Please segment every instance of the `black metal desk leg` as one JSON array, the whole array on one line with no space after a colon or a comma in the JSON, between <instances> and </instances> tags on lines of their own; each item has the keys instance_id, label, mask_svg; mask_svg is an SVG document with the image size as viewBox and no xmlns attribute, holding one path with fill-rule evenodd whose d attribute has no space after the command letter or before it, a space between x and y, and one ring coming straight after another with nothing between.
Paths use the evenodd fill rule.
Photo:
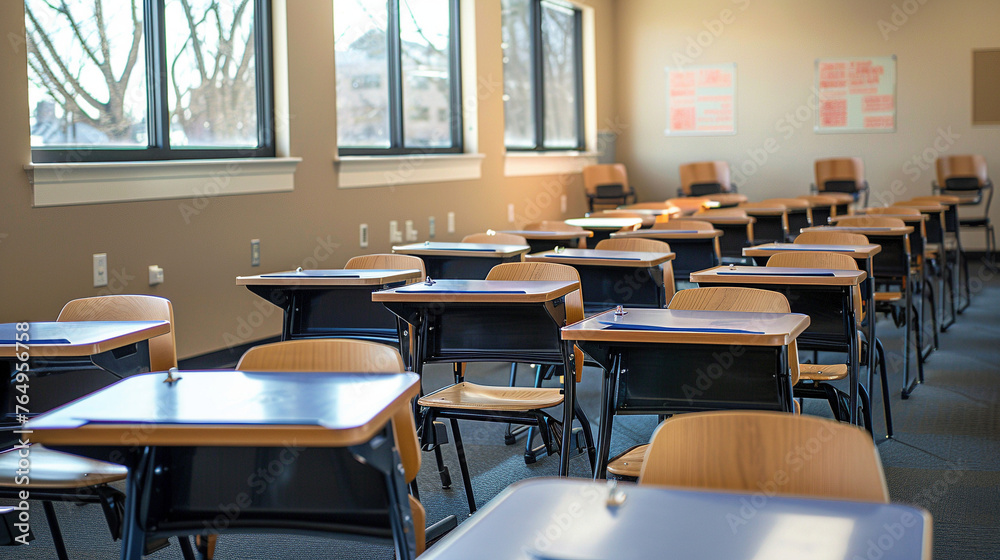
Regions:
<instances>
[{"instance_id":1,"label":"black metal desk leg","mask_svg":"<svg viewBox=\"0 0 1000 560\"><path fill-rule=\"evenodd\" d=\"M570 453L572 438L575 403L576 372L573 346L573 342L562 342L562 348L564 367L564 373L563 432L560 453L559 476L568 476Z\"/></svg>"},{"instance_id":2,"label":"black metal desk leg","mask_svg":"<svg viewBox=\"0 0 1000 560\"><path fill-rule=\"evenodd\" d=\"M151 475L153 451L151 447L145 447L141 451L138 459L128 471L126 482L126 499L122 533L121 560L142 560L145 549L146 538L144 529L139 522L138 502L144 494L144 488Z\"/></svg>"}]
</instances>

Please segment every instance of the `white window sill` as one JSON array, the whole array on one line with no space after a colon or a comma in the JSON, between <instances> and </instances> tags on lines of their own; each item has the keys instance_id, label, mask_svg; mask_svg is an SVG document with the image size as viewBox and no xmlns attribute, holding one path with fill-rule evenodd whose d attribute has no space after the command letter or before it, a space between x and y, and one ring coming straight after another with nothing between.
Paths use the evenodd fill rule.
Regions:
<instances>
[{"instance_id":1,"label":"white window sill","mask_svg":"<svg viewBox=\"0 0 1000 560\"><path fill-rule=\"evenodd\" d=\"M505 176L524 176L570 174L580 173L585 166L596 164L598 153L592 152L566 151L568 152L508 152L505 157Z\"/></svg>"},{"instance_id":2,"label":"white window sill","mask_svg":"<svg viewBox=\"0 0 1000 560\"><path fill-rule=\"evenodd\" d=\"M397 156L346 156L337 158L334 163L338 176L339 188L389 187L402 185L449 181L472 180L481 178L481 165L485 156L481 154L412 154Z\"/></svg>"},{"instance_id":3,"label":"white window sill","mask_svg":"<svg viewBox=\"0 0 1000 560\"><path fill-rule=\"evenodd\" d=\"M278 157L268 158L123 162L54 163L30 164L24 167L34 191L33 207L41 207L187 198L201 198L245 194L284 192L293 191L295 170L302 158Z\"/></svg>"}]
</instances>

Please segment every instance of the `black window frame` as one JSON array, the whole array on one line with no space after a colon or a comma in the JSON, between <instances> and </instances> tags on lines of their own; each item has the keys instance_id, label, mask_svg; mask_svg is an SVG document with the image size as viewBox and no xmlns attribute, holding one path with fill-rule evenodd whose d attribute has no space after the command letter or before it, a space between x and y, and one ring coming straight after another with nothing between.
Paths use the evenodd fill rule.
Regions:
<instances>
[{"instance_id":1,"label":"black window frame","mask_svg":"<svg viewBox=\"0 0 1000 560\"><path fill-rule=\"evenodd\" d=\"M342 156L360 156L430 154L447 154L464 153L461 63L460 0L449 0L449 65L450 81L449 85L452 147L405 147L402 80L402 54L401 49L399 0L387 0L387 41L389 113L389 137L390 143L389 147L340 146L338 141L338 153Z\"/></svg>"},{"instance_id":2,"label":"black window frame","mask_svg":"<svg viewBox=\"0 0 1000 560\"><path fill-rule=\"evenodd\" d=\"M205 148L170 147L170 124L168 96L166 45L165 0L143 0L143 22L145 41L148 140L145 147L118 146L112 147L85 146L32 147L32 163L62 163L190 160L276 157L275 140L271 0L254 0L254 35L257 112L257 147Z\"/></svg>"},{"instance_id":3,"label":"black window frame","mask_svg":"<svg viewBox=\"0 0 1000 560\"><path fill-rule=\"evenodd\" d=\"M573 147L545 147L545 98L542 21L542 0L527 0L532 5L530 9L532 77L532 99L534 122L534 147L517 146L504 146L508 152L537 152L584 151L586 146L585 129L583 35L582 9L574 5L564 4L574 12L574 61L578 78L576 82L577 116L577 145Z\"/></svg>"}]
</instances>

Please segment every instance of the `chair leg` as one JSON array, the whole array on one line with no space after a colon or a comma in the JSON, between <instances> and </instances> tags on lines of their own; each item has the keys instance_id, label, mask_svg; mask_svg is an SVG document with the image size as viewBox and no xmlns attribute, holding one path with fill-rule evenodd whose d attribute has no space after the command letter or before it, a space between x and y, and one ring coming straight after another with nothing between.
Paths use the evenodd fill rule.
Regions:
<instances>
[{"instance_id":1,"label":"chair leg","mask_svg":"<svg viewBox=\"0 0 1000 560\"><path fill-rule=\"evenodd\" d=\"M461 437L457 419L451 419L451 426L454 437L456 449L460 463L460 467L470 512L470 515L476 512L476 505L470 476L465 454L464 447Z\"/></svg>"},{"instance_id":2,"label":"chair leg","mask_svg":"<svg viewBox=\"0 0 1000 560\"><path fill-rule=\"evenodd\" d=\"M960 314L971 305L971 285L968 258L963 248L959 248L960 256L962 262L961 271L964 275L965 299L963 305L960 301L960 306L957 312ZM961 301L961 293L960 295L960 299Z\"/></svg>"},{"instance_id":3,"label":"chair leg","mask_svg":"<svg viewBox=\"0 0 1000 560\"><path fill-rule=\"evenodd\" d=\"M879 365L879 373L881 381L881 389L883 402L884 416L886 424L888 438L893 438L893 428L890 404L890 396L884 348L880 340L876 338L875 342L876 348L876 359Z\"/></svg>"},{"instance_id":4,"label":"chair leg","mask_svg":"<svg viewBox=\"0 0 1000 560\"><path fill-rule=\"evenodd\" d=\"M871 434L874 440L873 423L871 409L871 400L866 387L860 384L859 385L859 403L865 428Z\"/></svg>"},{"instance_id":5,"label":"chair leg","mask_svg":"<svg viewBox=\"0 0 1000 560\"><path fill-rule=\"evenodd\" d=\"M183 535L177 537L179 546L181 550L184 560L197 560L197 558L194 547L190 541L190 537Z\"/></svg>"},{"instance_id":6,"label":"chair leg","mask_svg":"<svg viewBox=\"0 0 1000 560\"><path fill-rule=\"evenodd\" d=\"M43 508L53 540L58 560L68 560L68 556L63 539L62 533L51 501L42 501Z\"/></svg>"},{"instance_id":7,"label":"chair leg","mask_svg":"<svg viewBox=\"0 0 1000 560\"><path fill-rule=\"evenodd\" d=\"M914 305L912 312L914 316L912 323L915 329L917 362L917 370L918 368L917 381L918 384L924 382L924 370L923 365L925 361L925 357L923 353L923 340L921 324L921 318L918 311Z\"/></svg>"},{"instance_id":8,"label":"chair leg","mask_svg":"<svg viewBox=\"0 0 1000 560\"><path fill-rule=\"evenodd\" d=\"M930 305L933 342L933 350L939 350L938 321L938 316L935 291L931 279L928 279L925 283L925 289L927 290L928 298ZM943 294L940 295L943 299Z\"/></svg>"},{"instance_id":9,"label":"chair leg","mask_svg":"<svg viewBox=\"0 0 1000 560\"><path fill-rule=\"evenodd\" d=\"M588 455L592 472L595 467L596 453L596 449L591 426L589 421L578 399L574 403L575 414L581 425L587 446Z\"/></svg>"}]
</instances>

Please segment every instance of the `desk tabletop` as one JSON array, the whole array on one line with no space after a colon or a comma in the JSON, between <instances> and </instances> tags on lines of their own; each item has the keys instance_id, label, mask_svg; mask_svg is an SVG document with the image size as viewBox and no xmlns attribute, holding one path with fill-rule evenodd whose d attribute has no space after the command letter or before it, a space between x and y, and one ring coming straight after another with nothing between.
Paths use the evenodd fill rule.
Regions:
<instances>
[{"instance_id":1,"label":"desk tabletop","mask_svg":"<svg viewBox=\"0 0 1000 560\"><path fill-rule=\"evenodd\" d=\"M83 321L79 322L30 322L27 340L22 340L20 349L15 342L22 332L16 330L17 323L0 324L0 358L14 357L24 351L24 346L28 346L30 357L80 357L93 355L169 333L171 325L166 321Z\"/></svg>"},{"instance_id":2,"label":"desk tabletop","mask_svg":"<svg viewBox=\"0 0 1000 560\"><path fill-rule=\"evenodd\" d=\"M417 283L406 286L372 293L372 300L379 302L436 302L479 303L539 303L553 300L579 289L579 282L553 281L508 281L441 279L430 285L423 283Z\"/></svg>"},{"instance_id":3,"label":"desk tabletop","mask_svg":"<svg viewBox=\"0 0 1000 560\"><path fill-rule=\"evenodd\" d=\"M688 217L687 219L703 221L714 224L727 225L743 225L757 222L756 218L748 214L747 216L715 215L707 213L697 213Z\"/></svg>"},{"instance_id":4,"label":"desk tabletop","mask_svg":"<svg viewBox=\"0 0 1000 560\"><path fill-rule=\"evenodd\" d=\"M627 212L657 216L667 215L673 217L679 217L682 213L682 209L674 205L666 205L660 206L647 203L641 203L638 205L623 205L611 211L614 212Z\"/></svg>"},{"instance_id":5,"label":"desk tabletop","mask_svg":"<svg viewBox=\"0 0 1000 560\"><path fill-rule=\"evenodd\" d=\"M748 201L748 196L738 193L726 192L728 193L716 193L703 195L703 197L711 201L717 202L722 206L734 206Z\"/></svg>"},{"instance_id":6,"label":"desk tabletop","mask_svg":"<svg viewBox=\"0 0 1000 560\"><path fill-rule=\"evenodd\" d=\"M828 219L833 225L844 219L849 218L854 218L868 216L875 218L886 217L899 219L905 223L918 223L928 221L929 217L928 215L922 213L918 215L906 214L869 214L865 212L865 209L860 209L854 216L832 216Z\"/></svg>"},{"instance_id":7,"label":"desk tabletop","mask_svg":"<svg viewBox=\"0 0 1000 560\"><path fill-rule=\"evenodd\" d=\"M526 256L526 260L564 264L575 266L606 266L640 268L649 268L675 259L675 253L658 253L604 250L592 249L573 249L567 248L560 251L544 251Z\"/></svg>"},{"instance_id":8,"label":"desk tabletop","mask_svg":"<svg viewBox=\"0 0 1000 560\"><path fill-rule=\"evenodd\" d=\"M867 276L866 271L856 270L816 269L781 267L722 266L691 273L689 281L701 284L722 283L758 284L769 285L779 284L786 285L850 286L858 286Z\"/></svg>"},{"instance_id":9,"label":"desk tabletop","mask_svg":"<svg viewBox=\"0 0 1000 560\"><path fill-rule=\"evenodd\" d=\"M627 308L625 316L617 316L612 309L561 329L563 340L586 340L616 342L625 342L707 344L741 344L751 346L786 346L808 327L810 320L807 315L790 313L786 314Z\"/></svg>"},{"instance_id":10,"label":"desk tabletop","mask_svg":"<svg viewBox=\"0 0 1000 560\"><path fill-rule=\"evenodd\" d=\"M531 247L524 245L487 244L455 242L432 242L425 242L392 247L394 253L419 256L441 256L481 258L506 258L529 252Z\"/></svg>"},{"instance_id":11,"label":"desk tabletop","mask_svg":"<svg viewBox=\"0 0 1000 560\"><path fill-rule=\"evenodd\" d=\"M724 233L720 230L714 229L705 231L687 230L682 229L678 230L652 228L632 231L618 232L612 233L611 237L615 238L620 237L635 237L653 239L708 239L721 237Z\"/></svg>"},{"instance_id":12,"label":"desk tabletop","mask_svg":"<svg viewBox=\"0 0 1000 560\"><path fill-rule=\"evenodd\" d=\"M593 237L594 233L591 231L553 231L531 230L502 230L501 233L506 233L515 235L519 235L529 240L564 240L586 238Z\"/></svg>"},{"instance_id":13,"label":"desk tabletop","mask_svg":"<svg viewBox=\"0 0 1000 560\"><path fill-rule=\"evenodd\" d=\"M426 560L592 560L613 558L623 560L664 558L746 560L795 558L799 560L848 560L867 556L870 545L889 539L891 546L878 549L881 560L926 559L931 558L932 520L927 510L904 505L775 496L767 498L765 508L752 505L758 494L718 492L620 484L615 488L625 500L618 506L608 506L609 489L606 483L569 479L536 478L513 484L471 518L420 557Z\"/></svg>"},{"instance_id":14,"label":"desk tabletop","mask_svg":"<svg viewBox=\"0 0 1000 560\"><path fill-rule=\"evenodd\" d=\"M904 202L900 203L893 204L893 207L910 208L916 209L924 213L931 213L931 214L943 212L947 210L947 206L941 203L919 202Z\"/></svg>"},{"instance_id":15,"label":"desk tabletop","mask_svg":"<svg viewBox=\"0 0 1000 560\"><path fill-rule=\"evenodd\" d=\"M575 218L564 220L565 224L581 227L591 230L604 230L611 229L615 230L628 227L633 227L643 224L642 218L626 217L619 218L607 217L584 217L582 218Z\"/></svg>"},{"instance_id":16,"label":"desk tabletop","mask_svg":"<svg viewBox=\"0 0 1000 560\"><path fill-rule=\"evenodd\" d=\"M175 373L175 383L164 383L164 372L132 376L31 420L29 424L37 441L51 445L121 445L125 442L138 440L143 445L185 446L282 446L291 444L322 447L354 445L370 440L397 411L408 406L411 399L419 393L419 378L413 373L387 374L288 372L200 371Z\"/></svg>"},{"instance_id":17,"label":"desk tabletop","mask_svg":"<svg viewBox=\"0 0 1000 560\"><path fill-rule=\"evenodd\" d=\"M416 269L402 270L360 269L325 269L321 270L298 270L273 273L251 276L239 276L236 280L236 285L311 286L340 286L379 285L415 279L420 277L420 271Z\"/></svg>"},{"instance_id":18,"label":"desk tabletop","mask_svg":"<svg viewBox=\"0 0 1000 560\"><path fill-rule=\"evenodd\" d=\"M787 213L788 209L786 205L779 204L758 206L740 205L737 208L745 211L748 215L755 216L779 216Z\"/></svg>"},{"instance_id":19,"label":"desk tabletop","mask_svg":"<svg viewBox=\"0 0 1000 560\"><path fill-rule=\"evenodd\" d=\"M768 257L775 254L789 252L828 252L845 253L857 258L869 258L881 252L881 246L877 244L857 245L836 245L814 244L774 243L768 243L742 249L744 256L761 257Z\"/></svg>"},{"instance_id":20,"label":"desk tabletop","mask_svg":"<svg viewBox=\"0 0 1000 560\"><path fill-rule=\"evenodd\" d=\"M814 227L802 228L800 232L819 231L836 231L852 233L860 233L868 235L897 236L903 236L914 232L913 226L893 227L876 227L854 226L812 226Z\"/></svg>"}]
</instances>

